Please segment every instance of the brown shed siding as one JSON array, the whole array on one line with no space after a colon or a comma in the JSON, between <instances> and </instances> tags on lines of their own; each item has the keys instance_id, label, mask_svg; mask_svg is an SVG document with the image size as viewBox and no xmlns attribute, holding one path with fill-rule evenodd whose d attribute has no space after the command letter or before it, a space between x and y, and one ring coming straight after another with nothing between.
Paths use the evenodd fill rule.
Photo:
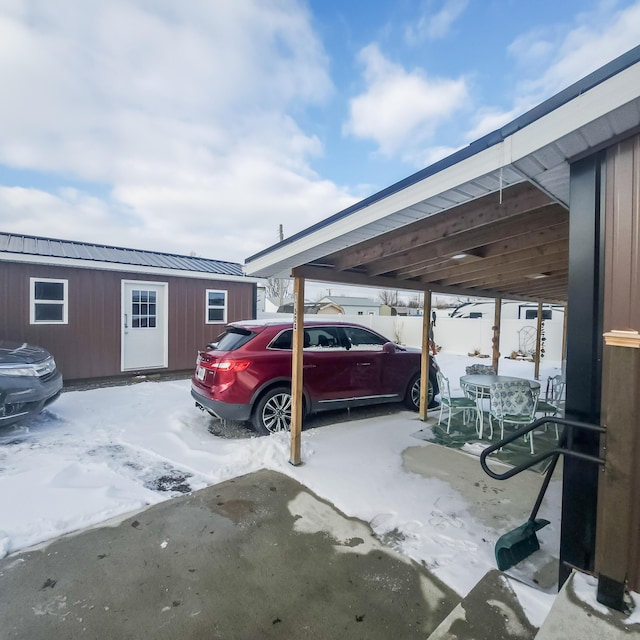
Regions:
<instances>
[{"instance_id":1,"label":"brown shed siding","mask_svg":"<svg viewBox=\"0 0 640 640\"><path fill-rule=\"evenodd\" d=\"M228 294L227 321L231 322L236 320L251 319L255 317L254 301L255 295L254 285L250 283L188 279L172 278L167 280L169 285L169 369L174 370L193 369L197 351L216 338L222 331L224 324L205 324L205 297L207 289L226 290Z\"/></svg>"},{"instance_id":2,"label":"brown shed siding","mask_svg":"<svg viewBox=\"0 0 640 640\"><path fill-rule=\"evenodd\" d=\"M121 289L123 280L168 282L168 327L169 357L168 368L159 371L180 371L193 369L197 350L219 334L222 325L206 325L205 320L205 293L208 288L228 291L228 321L253 318L254 314L255 284L243 282L187 278L92 269L22 263L0 262L0 339L26 341L41 345L53 353L66 381L121 376ZM30 277L68 280L68 324L49 324L31 325L29 316L30 296ZM134 372L123 372L128 376Z\"/></svg>"}]
</instances>

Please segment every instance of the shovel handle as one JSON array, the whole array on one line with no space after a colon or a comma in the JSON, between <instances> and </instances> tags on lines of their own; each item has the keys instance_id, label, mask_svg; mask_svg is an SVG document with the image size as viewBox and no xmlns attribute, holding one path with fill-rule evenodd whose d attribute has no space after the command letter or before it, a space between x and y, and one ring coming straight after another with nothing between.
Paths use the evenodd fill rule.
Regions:
<instances>
[{"instance_id":1,"label":"shovel handle","mask_svg":"<svg viewBox=\"0 0 640 640\"><path fill-rule=\"evenodd\" d=\"M560 454L556 452L553 456L551 463L548 468L544 480L529 518L529 522L534 522L551 479L557 464Z\"/></svg>"}]
</instances>

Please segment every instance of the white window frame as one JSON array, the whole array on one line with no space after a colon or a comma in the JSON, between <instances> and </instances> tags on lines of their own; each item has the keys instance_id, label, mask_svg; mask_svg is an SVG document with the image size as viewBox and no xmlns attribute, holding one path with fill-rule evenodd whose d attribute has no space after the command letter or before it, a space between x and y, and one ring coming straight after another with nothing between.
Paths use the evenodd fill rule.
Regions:
<instances>
[{"instance_id":1,"label":"white window frame","mask_svg":"<svg viewBox=\"0 0 640 640\"><path fill-rule=\"evenodd\" d=\"M205 324L226 324L227 320L228 296L228 290L212 289L207 289L205 295ZM223 294L225 302L223 306L215 305L209 305L209 293ZM209 320L209 309L223 309L223 320Z\"/></svg>"},{"instance_id":2,"label":"white window frame","mask_svg":"<svg viewBox=\"0 0 640 640\"><path fill-rule=\"evenodd\" d=\"M30 324L68 324L68 279L62 279L46 278L30 277ZM63 300L35 300L35 293L36 283L49 282L63 285ZM62 304L62 320L36 320L36 304L45 304L58 305Z\"/></svg>"}]
</instances>

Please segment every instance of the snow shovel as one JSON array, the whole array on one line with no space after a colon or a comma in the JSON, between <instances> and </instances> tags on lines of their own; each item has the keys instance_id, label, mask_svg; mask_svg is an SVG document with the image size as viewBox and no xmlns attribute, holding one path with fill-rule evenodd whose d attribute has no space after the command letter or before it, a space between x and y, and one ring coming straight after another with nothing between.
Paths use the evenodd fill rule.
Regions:
<instances>
[{"instance_id":1,"label":"snow shovel","mask_svg":"<svg viewBox=\"0 0 640 640\"><path fill-rule=\"evenodd\" d=\"M538 512L560 454L555 454L547 472L545 478L530 516L525 523L501 536L495 544L495 556L499 570L504 571L523 560L539 549L540 545L536 535L537 531L550 524L549 520L536 518Z\"/></svg>"}]
</instances>

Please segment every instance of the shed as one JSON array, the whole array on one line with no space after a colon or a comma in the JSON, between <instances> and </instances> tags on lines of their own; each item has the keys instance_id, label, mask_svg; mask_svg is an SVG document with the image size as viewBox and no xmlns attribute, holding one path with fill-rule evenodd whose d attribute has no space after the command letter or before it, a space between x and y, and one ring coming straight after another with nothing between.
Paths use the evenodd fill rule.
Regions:
<instances>
[{"instance_id":1,"label":"shed","mask_svg":"<svg viewBox=\"0 0 640 640\"><path fill-rule=\"evenodd\" d=\"M146 373L171 373L192 370L199 349L218 336L226 322L254 318L256 314L256 280L244 276L240 264L196 257L0 232L0 338L34 343L45 347L54 355L66 382L111 378Z\"/></svg>"},{"instance_id":2,"label":"shed","mask_svg":"<svg viewBox=\"0 0 640 640\"><path fill-rule=\"evenodd\" d=\"M427 301L432 292L567 305L566 415L570 419L605 427L604 439L595 431L581 432L570 444L575 455L605 458L603 467L576 457L565 458L560 553L562 581L573 567L598 573L600 601L621 607L624 585L640 591L640 506L636 498L640 488L640 302L640 45L605 65L508 124L442 160L246 260L246 273L263 277L294 277L296 289L303 296L305 280L423 291ZM292 430L292 453L298 435ZM298 383L294 376L294 410Z\"/></svg>"},{"instance_id":3,"label":"shed","mask_svg":"<svg viewBox=\"0 0 640 640\"><path fill-rule=\"evenodd\" d=\"M318 304L322 306L319 313L323 313L347 315L378 315L380 305L371 298L350 296L334 296L328 295L320 299Z\"/></svg>"}]
</instances>

